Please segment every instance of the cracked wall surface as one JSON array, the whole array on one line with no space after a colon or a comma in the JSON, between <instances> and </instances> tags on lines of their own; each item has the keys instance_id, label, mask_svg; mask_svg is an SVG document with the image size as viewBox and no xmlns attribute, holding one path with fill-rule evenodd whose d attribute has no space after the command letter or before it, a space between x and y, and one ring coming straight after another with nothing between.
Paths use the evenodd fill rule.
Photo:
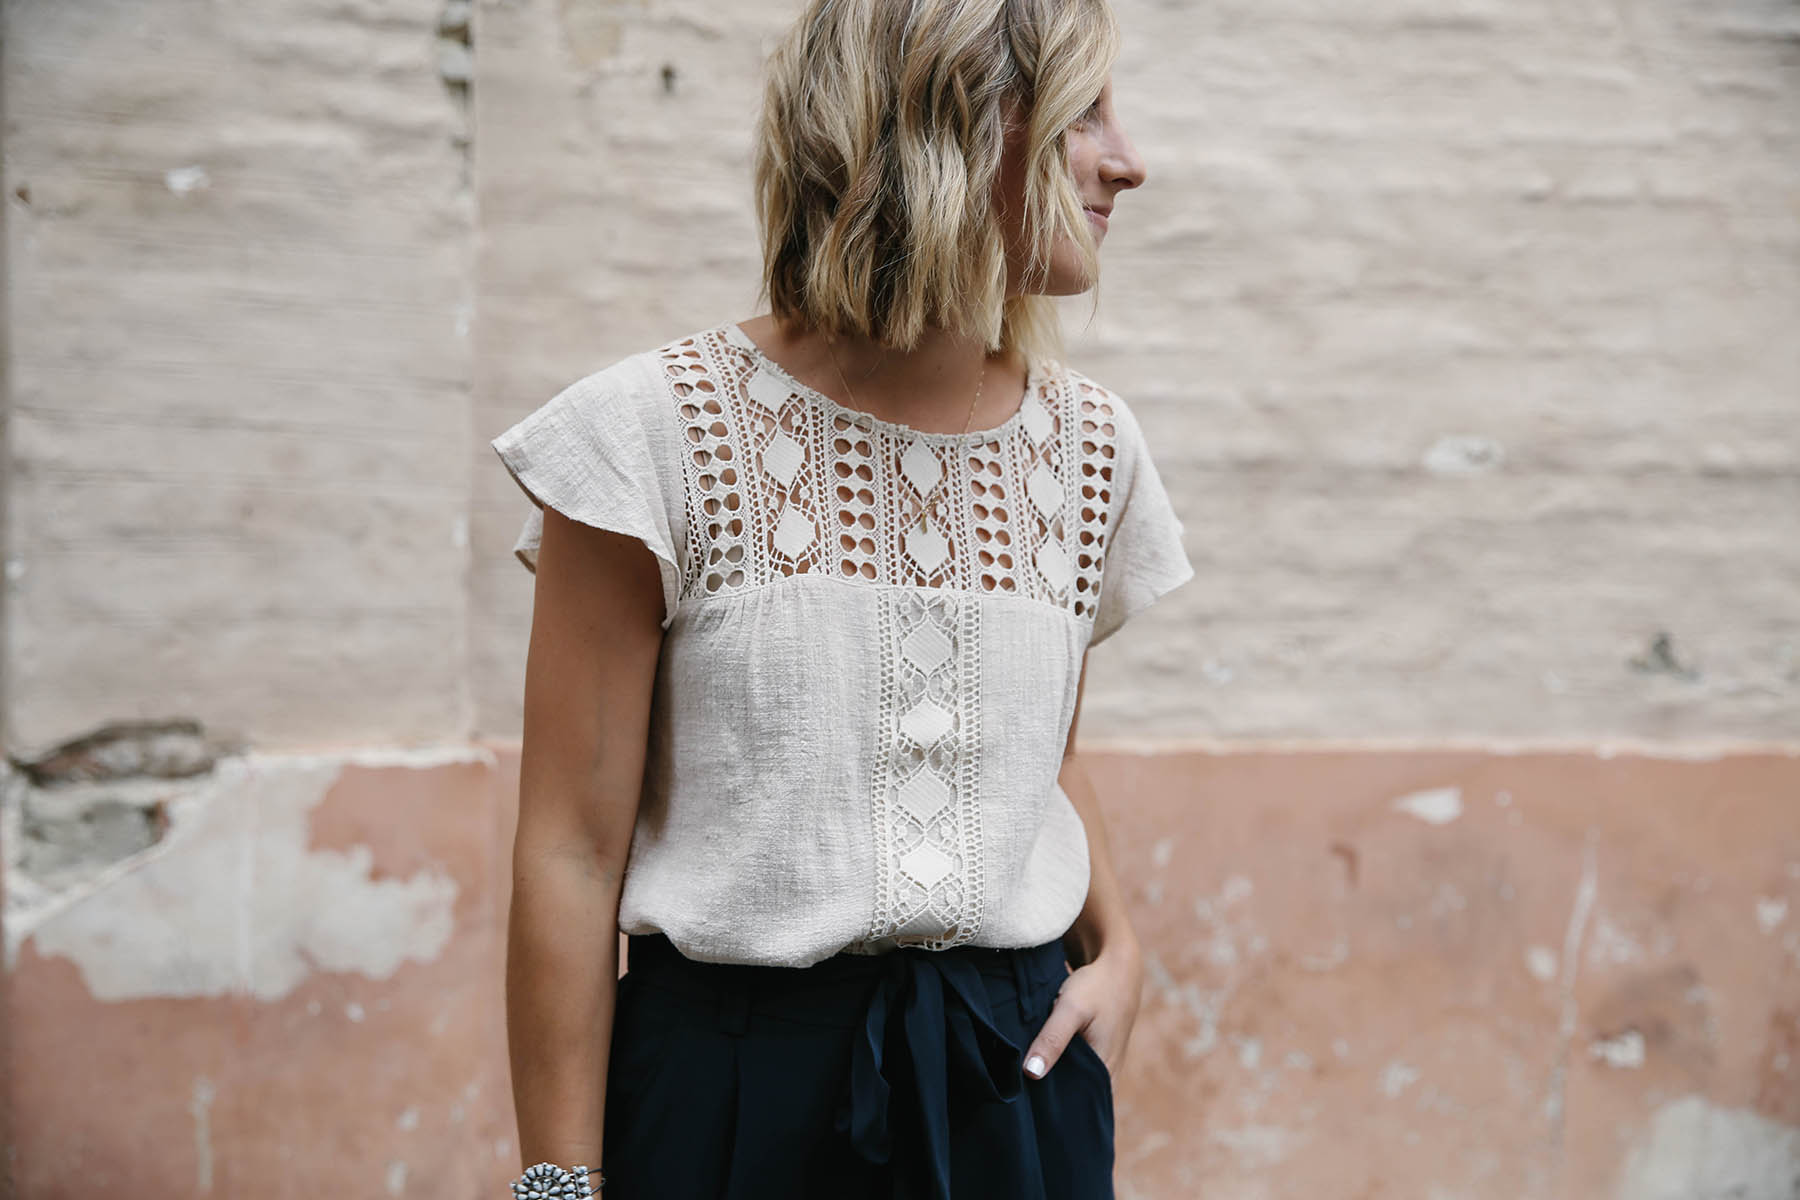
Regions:
<instances>
[{"instance_id":1,"label":"cracked wall surface","mask_svg":"<svg viewBox=\"0 0 1800 1200\"><path fill-rule=\"evenodd\" d=\"M1115 214L1099 314L1070 302L1071 360L1132 399L1186 527L1197 578L1094 657L1082 723L1150 977L1118 1093L1121 1198L1309 1196L1450 1200L1794 1200L1800 1169L1800 698L1800 262L1800 13L1789 0L1549 5L1116 0L1127 37L1118 100L1153 175ZM501 988L521 683L532 585L509 551L526 508L485 442L576 377L681 333L757 310L748 159L760 68L793 0L327 0L199 6L19 0L0 9L7 286L0 867L6 969L0 993L0 1130L22 1197L130 1187L149 1195L498 1194L516 1168Z\"/></svg>"},{"instance_id":2,"label":"cracked wall surface","mask_svg":"<svg viewBox=\"0 0 1800 1200\"><path fill-rule=\"evenodd\" d=\"M467 103L442 73L439 1L180 4L26 2L6 5L7 259L11 302L5 714L8 751L27 754L109 720L187 716L267 742L437 739L466 732L466 585L474 196L469 175Z\"/></svg>"},{"instance_id":3,"label":"cracked wall surface","mask_svg":"<svg viewBox=\"0 0 1800 1200\"><path fill-rule=\"evenodd\" d=\"M1106 245L1099 314L1070 302L1071 361L1131 399L1183 518L1197 577L1091 664L1082 728L1092 736L1795 738L1800 732L1800 549L1800 338L1800 17L1789 0L1634 0L1619 4L1278 0L1167 4L1118 0L1125 38L1116 103L1151 167L1148 186L1120 198ZM757 264L747 159L763 54L797 5L787 0L562 1L491 7L478 92L483 232L476 424L489 437L583 373L696 328L755 312ZM507 553L526 503L479 444L475 480L476 697L484 731L516 730L530 580Z\"/></svg>"}]
</instances>

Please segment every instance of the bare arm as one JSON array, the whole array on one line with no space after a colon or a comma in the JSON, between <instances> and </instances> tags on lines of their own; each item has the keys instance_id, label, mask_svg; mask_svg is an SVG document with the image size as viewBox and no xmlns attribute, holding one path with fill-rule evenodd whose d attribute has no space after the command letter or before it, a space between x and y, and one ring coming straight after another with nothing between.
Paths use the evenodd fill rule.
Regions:
<instances>
[{"instance_id":1,"label":"bare arm","mask_svg":"<svg viewBox=\"0 0 1800 1200\"><path fill-rule=\"evenodd\" d=\"M1075 749L1081 699L1084 692L1086 660L1084 656L1076 701L1058 780L1083 821L1089 842L1090 884L1087 901L1064 940L1071 962L1078 967L1098 959L1104 952L1122 957L1138 955L1139 945L1127 915L1124 898L1111 855L1109 839L1092 781Z\"/></svg>"},{"instance_id":2,"label":"bare arm","mask_svg":"<svg viewBox=\"0 0 1800 1200\"><path fill-rule=\"evenodd\" d=\"M1084 823L1089 850L1090 880L1086 903L1064 938L1065 953L1074 967L1046 1021L1027 1050L1027 1070L1032 1056L1042 1057L1046 1065L1040 1075L1053 1067L1074 1036L1084 1036L1110 1068L1118 1067L1139 1007L1143 974L1141 946L1129 920L1123 894L1112 860L1109 840L1093 784L1074 748L1081 702L1085 687L1085 655L1058 781Z\"/></svg>"},{"instance_id":3,"label":"bare arm","mask_svg":"<svg viewBox=\"0 0 1800 1200\"><path fill-rule=\"evenodd\" d=\"M538 560L525 685L519 812L515 837L505 983L508 1037L522 1164L600 1165L606 1081L618 969L618 903L641 787L652 690L661 643L663 602L656 559L639 540L586 526L547 508Z\"/></svg>"}]
</instances>

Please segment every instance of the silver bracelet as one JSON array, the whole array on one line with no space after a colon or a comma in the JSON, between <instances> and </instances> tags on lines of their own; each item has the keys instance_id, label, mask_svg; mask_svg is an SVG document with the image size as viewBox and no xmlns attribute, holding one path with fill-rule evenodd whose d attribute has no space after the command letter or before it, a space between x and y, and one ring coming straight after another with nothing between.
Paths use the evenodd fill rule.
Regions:
<instances>
[{"instance_id":1,"label":"silver bracelet","mask_svg":"<svg viewBox=\"0 0 1800 1200\"><path fill-rule=\"evenodd\" d=\"M510 1185L515 1200L583 1200L597 1195L594 1184L590 1182L588 1176L599 1175L598 1186L604 1187L604 1173L598 1168L590 1168L578 1164L567 1171L549 1162L541 1162L527 1169L520 1178Z\"/></svg>"}]
</instances>

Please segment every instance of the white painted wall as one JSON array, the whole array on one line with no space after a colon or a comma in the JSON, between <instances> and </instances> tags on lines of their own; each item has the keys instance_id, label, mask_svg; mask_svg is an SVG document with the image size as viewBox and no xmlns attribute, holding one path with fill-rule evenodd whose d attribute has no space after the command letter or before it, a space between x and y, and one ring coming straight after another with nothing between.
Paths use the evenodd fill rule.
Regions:
<instances>
[{"instance_id":1,"label":"white painted wall","mask_svg":"<svg viewBox=\"0 0 1800 1200\"><path fill-rule=\"evenodd\" d=\"M475 215L461 105L439 75L438 0L208 4L30 0L5 5L6 216L11 348L6 747L28 752L119 717L191 716L264 742L409 741L460 733L470 721L466 670L470 352Z\"/></svg>"},{"instance_id":2,"label":"white painted wall","mask_svg":"<svg viewBox=\"0 0 1800 1200\"><path fill-rule=\"evenodd\" d=\"M1203 5L1118 0L1129 43L1116 77L1120 105L1153 169L1149 187L1122 199L1109 240L1100 316L1072 305L1073 360L1135 401L1185 521L1199 578L1094 659L1082 727L1092 735L1794 737L1800 726L1800 302L1800 11L1772 0L1645 0L1619 5L1217 0ZM705 324L751 312L756 268L747 169L760 56L795 3L620 3L482 7L479 173L484 224L476 424L490 435L581 372ZM477 684L484 728L515 728L530 580L505 554L525 502L478 446L475 568Z\"/></svg>"},{"instance_id":3,"label":"white painted wall","mask_svg":"<svg viewBox=\"0 0 1800 1200\"><path fill-rule=\"evenodd\" d=\"M1153 167L1151 185L1119 206L1099 317L1074 340L1072 359L1134 400L1186 522L1199 578L1095 658L1083 726L1088 735L1793 737L1800 728L1800 286L1800 15L1787 0L1643 0L1622 4L1118 0L1128 38L1119 101ZM192 715L271 744L440 740L515 730L532 584L507 551L526 506L485 441L576 376L691 329L753 311L755 267L747 162L761 60L793 0L486 0L476 8L473 121L441 75L440 1L180 6L23 0L5 10L11 372L7 744L24 751L116 717Z\"/></svg>"}]
</instances>

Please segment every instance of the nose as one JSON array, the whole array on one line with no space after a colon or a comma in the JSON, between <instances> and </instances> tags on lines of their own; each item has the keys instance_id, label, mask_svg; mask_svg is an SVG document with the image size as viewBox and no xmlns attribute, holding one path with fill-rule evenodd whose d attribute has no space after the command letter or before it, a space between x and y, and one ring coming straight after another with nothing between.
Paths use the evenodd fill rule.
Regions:
<instances>
[{"instance_id":1,"label":"nose","mask_svg":"<svg viewBox=\"0 0 1800 1200\"><path fill-rule=\"evenodd\" d=\"M1131 139L1122 128L1115 128L1107 143L1100 165L1103 176L1108 184L1118 190L1126 190L1142 186L1147 177L1147 166Z\"/></svg>"}]
</instances>

